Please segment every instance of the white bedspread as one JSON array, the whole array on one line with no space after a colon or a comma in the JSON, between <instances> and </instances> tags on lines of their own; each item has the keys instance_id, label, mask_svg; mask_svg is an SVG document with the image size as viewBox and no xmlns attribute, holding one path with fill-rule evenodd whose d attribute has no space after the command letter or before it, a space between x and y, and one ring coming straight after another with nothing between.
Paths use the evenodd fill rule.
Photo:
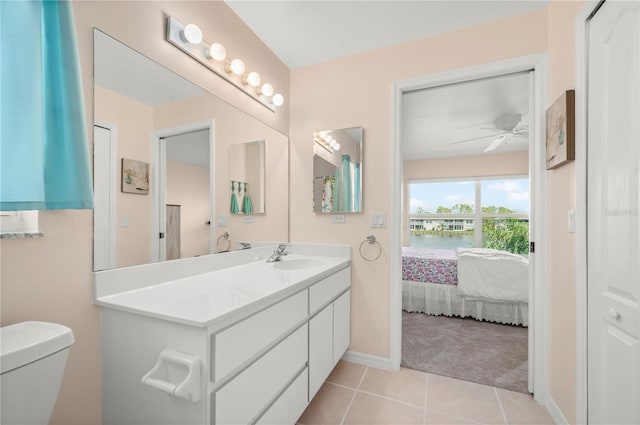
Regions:
<instances>
[{"instance_id":1,"label":"white bedspread","mask_svg":"<svg viewBox=\"0 0 640 425\"><path fill-rule=\"evenodd\" d=\"M483 248L460 248L456 250L458 255L458 294L465 297L489 300L497 300L511 302L528 302L528 267L529 261L523 256L507 252Z\"/></svg>"}]
</instances>

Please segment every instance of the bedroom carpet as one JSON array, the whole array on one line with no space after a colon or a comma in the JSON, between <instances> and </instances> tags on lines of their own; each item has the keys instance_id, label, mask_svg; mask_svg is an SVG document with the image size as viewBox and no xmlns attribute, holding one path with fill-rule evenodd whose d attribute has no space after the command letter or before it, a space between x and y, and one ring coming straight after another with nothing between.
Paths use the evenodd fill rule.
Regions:
<instances>
[{"instance_id":1,"label":"bedroom carpet","mask_svg":"<svg viewBox=\"0 0 640 425\"><path fill-rule=\"evenodd\" d=\"M520 392L527 393L528 328L478 321L470 318L464 319L455 317L431 316L420 313L409 313L402 311L402 366L408 368Z\"/></svg>"}]
</instances>

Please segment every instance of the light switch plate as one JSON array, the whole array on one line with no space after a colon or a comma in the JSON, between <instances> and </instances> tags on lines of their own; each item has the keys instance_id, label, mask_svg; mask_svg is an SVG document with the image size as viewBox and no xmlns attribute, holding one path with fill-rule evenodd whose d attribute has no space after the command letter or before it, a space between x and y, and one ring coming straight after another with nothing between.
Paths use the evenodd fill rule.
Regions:
<instances>
[{"instance_id":1,"label":"light switch plate","mask_svg":"<svg viewBox=\"0 0 640 425\"><path fill-rule=\"evenodd\" d=\"M129 220L127 215L123 215L121 218L121 227L124 228L128 227L129 225Z\"/></svg>"},{"instance_id":2,"label":"light switch plate","mask_svg":"<svg viewBox=\"0 0 640 425\"><path fill-rule=\"evenodd\" d=\"M244 215L243 218L243 222L246 223L253 223L253 215Z\"/></svg>"},{"instance_id":3,"label":"light switch plate","mask_svg":"<svg viewBox=\"0 0 640 425\"><path fill-rule=\"evenodd\" d=\"M228 216L224 215L222 216L218 216L217 219L217 223L218 227L225 227L227 226Z\"/></svg>"},{"instance_id":4,"label":"light switch plate","mask_svg":"<svg viewBox=\"0 0 640 425\"><path fill-rule=\"evenodd\" d=\"M331 222L334 223L345 223L345 216L343 215L335 215L335 214L331 216Z\"/></svg>"},{"instance_id":5,"label":"light switch plate","mask_svg":"<svg viewBox=\"0 0 640 425\"><path fill-rule=\"evenodd\" d=\"M382 228L386 227L386 213L384 212L373 212L371 215L371 228Z\"/></svg>"}]
</instances>

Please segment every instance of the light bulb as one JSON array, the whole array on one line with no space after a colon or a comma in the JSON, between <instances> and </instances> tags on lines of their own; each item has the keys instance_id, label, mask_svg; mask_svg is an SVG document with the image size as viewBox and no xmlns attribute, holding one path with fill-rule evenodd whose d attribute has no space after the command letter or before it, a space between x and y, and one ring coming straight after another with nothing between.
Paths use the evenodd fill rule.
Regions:
<instances>
[{"instance_id":1,"label":"light bulb","mask_svg":"<svg viewBox=\"0 0 640 425\"><path fill-rule=\"evenodd\" d=\"M247 76L243 78L243 83L255 87L259 86L261 79L260 75L256 72L250 72Z\"/></svg>"},{"instance_id":2,"label":"light bulb","mask_svg":"<svg viewBox=\"0 0 640 425\"><path fill-rule=\"evenodd\" d=\"M183 41L196 45L201 43L203 38L202 31L197 25L193 24L187 24L181 33L181 37Z\"/></svg>"},{"instance_id":3,"label":"light bulb","mask_svg":"<svg viewBox=\"0 0 640 425\"><path fill-rule=\"evenodd\" d=\"M335 141L331 135L327 135L325 138L326 142L330 144Z\"/></svg>"},{"instance_id":4,"label":"light bulb","mask_svg":"<svg viewBox=\"0 0 640 425\"><path fill-rule=\"evenodd\" d=\"M239 59L233 59L232 61L225 66L225 70L229 73L232 73L236 75L241 75L243 74L245 70L245 66L243 61Z\"/></svg>"},{"instance_id":5,"label":"light bulb","mask_svg":"<svg viewBox=\"0 0 640 425\"><path fill-rule=\"evenodd\" d=\"M260 93L268 97L273 95L274 91L274 89L272 85L268 83L266 83L262 85L259 91L260 91Z\"/></svg>"},{"instance_id":6,"label":"light bulb","mask_svg":"<svg viewBox=\"0 0 640 425\"><path fill-rule=\"evenodd\" d=\"M334 147L335 151L338 151L340 148L340 144L338 143L336 143Z\"/></svg>"},{"instance_id":7,"label":"light bulb","mask_svg":"<svg viewBox=\"0 0 640 425\"><path fill-rule=\"evenodd\" d=\"M206 56L210 59L214 59L218 61L223 61L226 57L226 50L224 46L219 43L214 43L207 49L205 51Z\"/></svg>"},{"instance_id":8,"label":"light bulb","mask_svg":"<svg viewBox=\"0 0 640 425\"><path fill-rule=\"evenodd\" d=\"M273 104L276 106L282 106L284 102L284 98L281 94L277 93L273 95L272 100Z\"/></svg>"},{"instance_id":9,"label":"light bulb","mask_svg":"<svg viewBox=\"0 0 640 425\"><path fill-rule=\"evenodd\" d=\"M325 139L327 137L328 133L328 131L323 131L319 132L319 134L320 138Z\"/></svg>"}]
</instances>

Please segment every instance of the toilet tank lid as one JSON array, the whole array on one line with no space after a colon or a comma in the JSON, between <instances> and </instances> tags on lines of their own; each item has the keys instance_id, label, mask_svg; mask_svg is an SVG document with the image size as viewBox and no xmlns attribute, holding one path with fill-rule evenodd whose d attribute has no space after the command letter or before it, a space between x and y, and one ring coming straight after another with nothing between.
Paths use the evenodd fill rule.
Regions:
<instances>
[{"instance_id":1,"label":"toilet tank lid","mask_svg":"<svg viewBox=\"0 0 640 425\"><path fill-rule=\"evenodd\" d=\"M48 322L28 321L6 326L0 328L0 364L1 374L40 359L69 347L75 341L71 329L65 326Z\"/></svg>"}]
</instances>

